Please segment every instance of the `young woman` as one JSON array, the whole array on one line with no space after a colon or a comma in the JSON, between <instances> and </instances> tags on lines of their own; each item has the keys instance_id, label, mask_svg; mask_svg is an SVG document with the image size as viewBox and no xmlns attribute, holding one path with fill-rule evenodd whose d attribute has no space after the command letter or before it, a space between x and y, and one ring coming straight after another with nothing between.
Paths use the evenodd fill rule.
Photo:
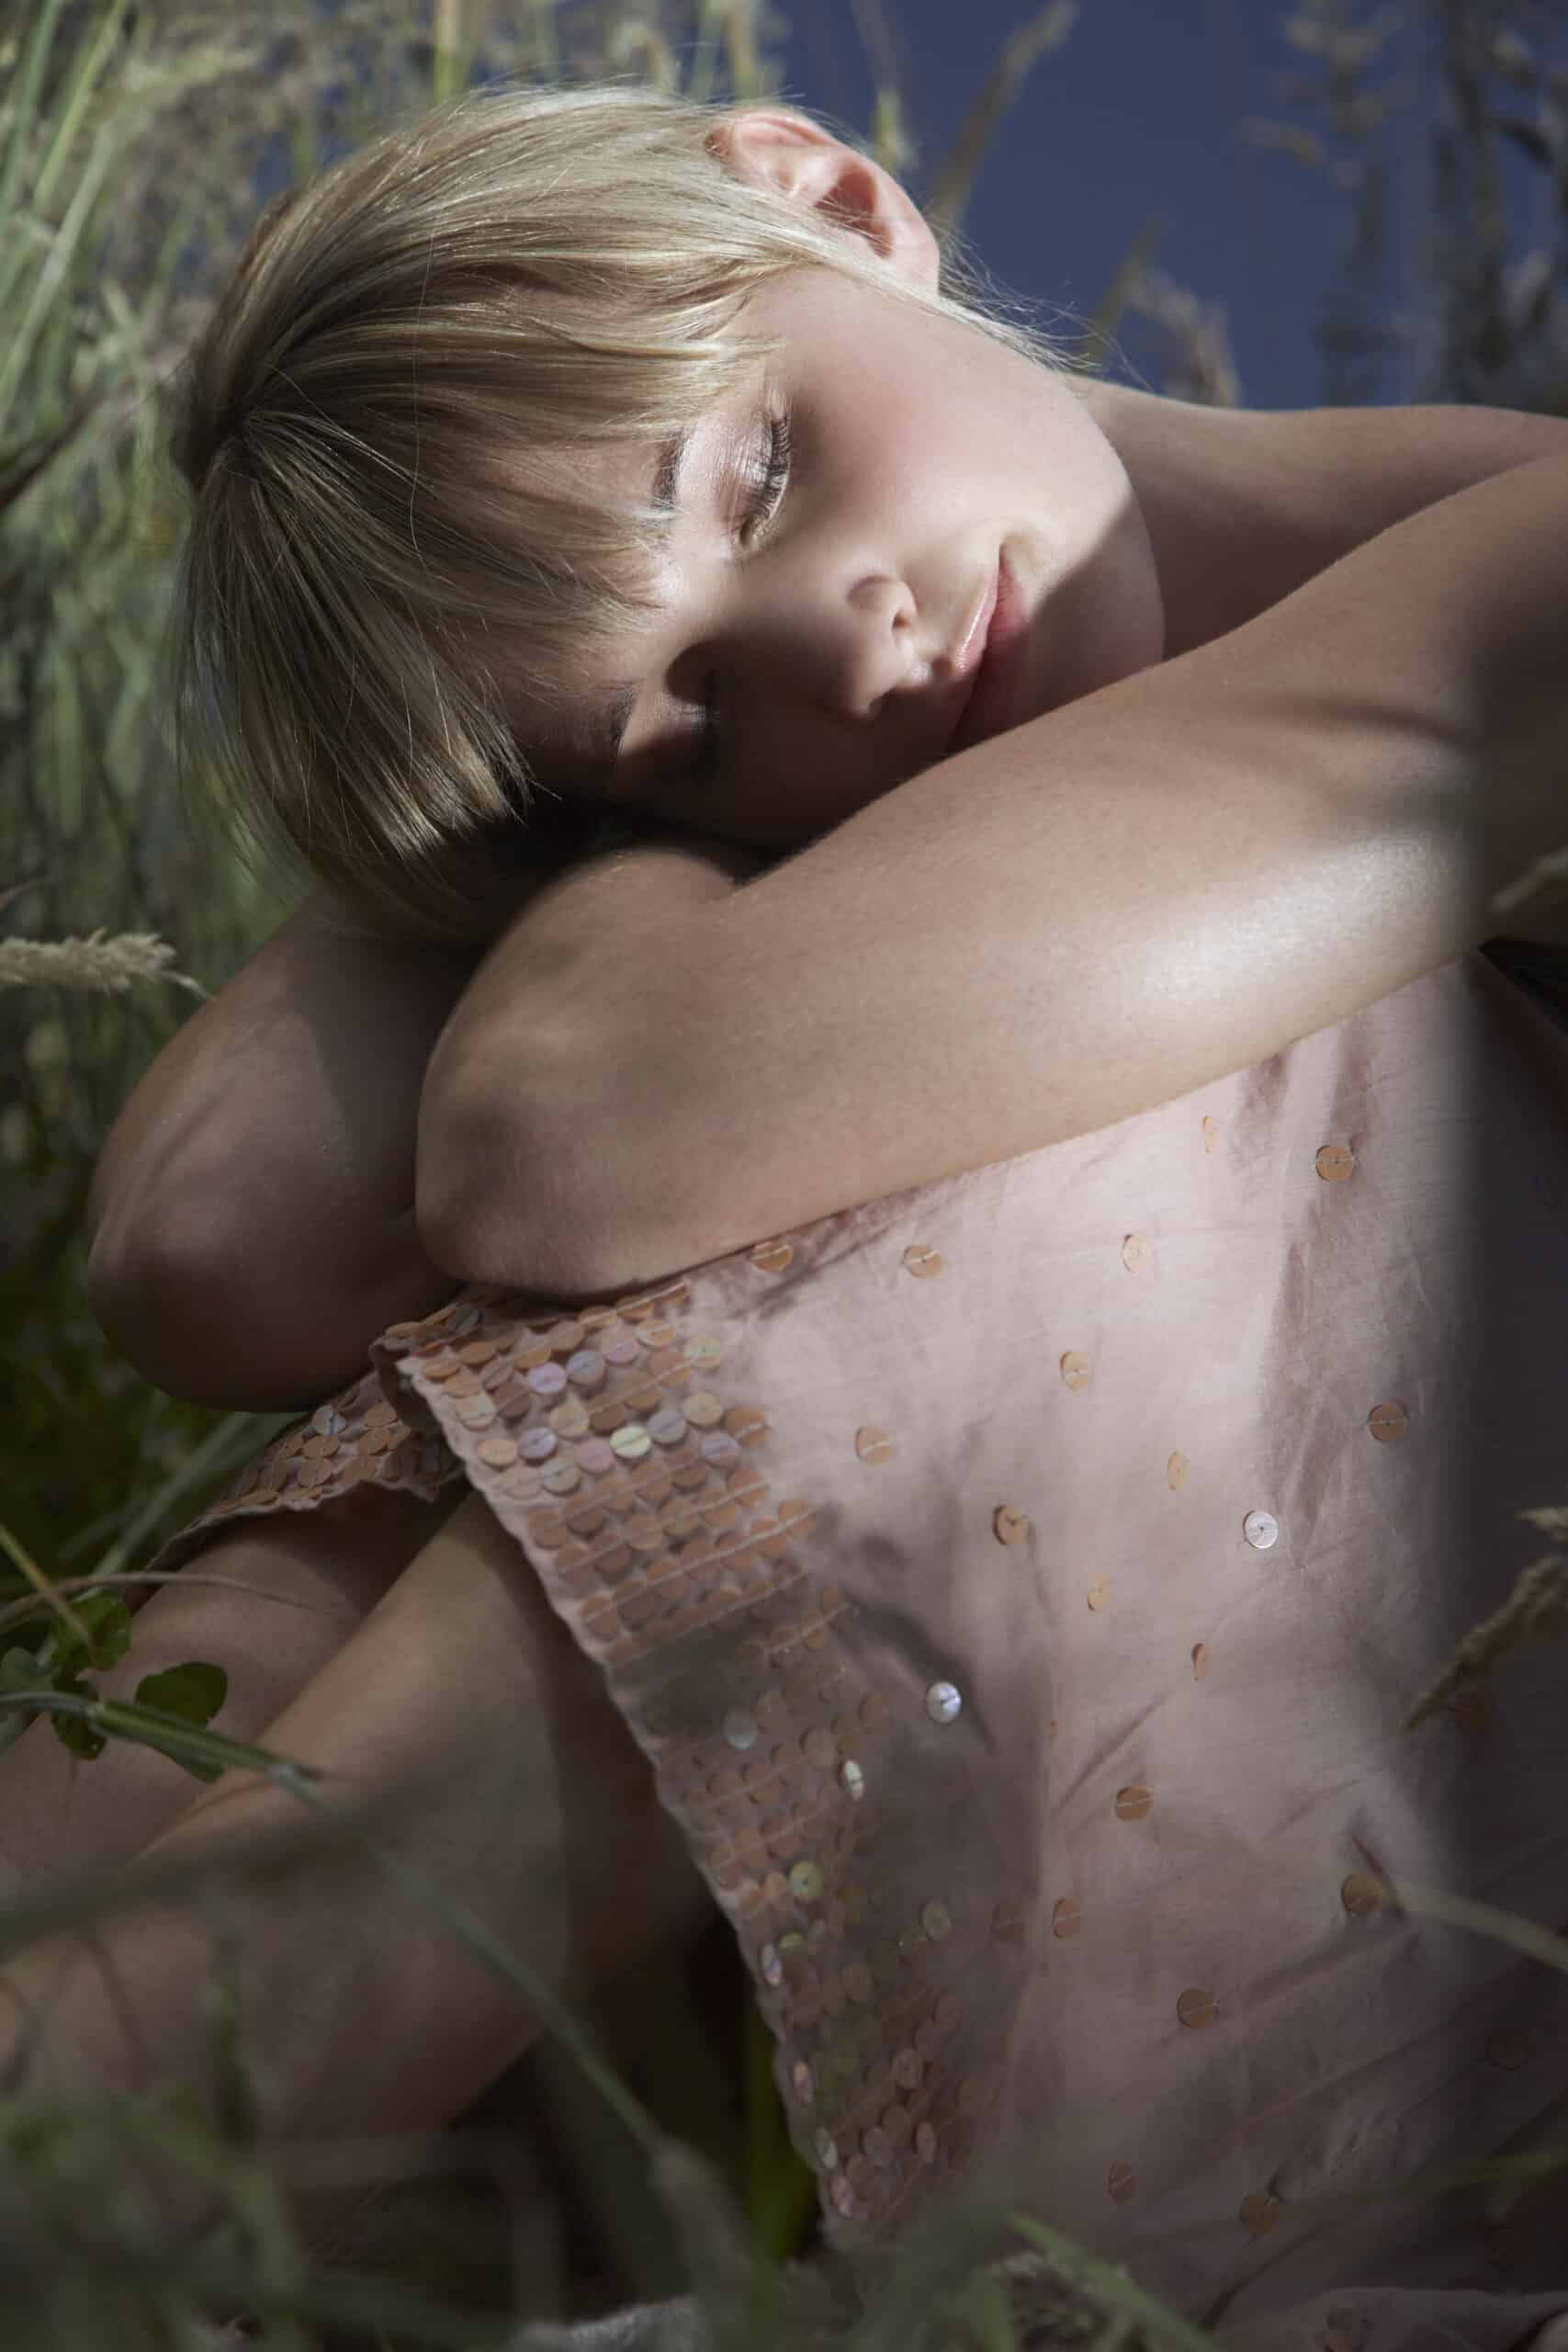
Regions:
<instances>
[{"instance_id":1,"label":"young woman","mask_svg":"<svg viewBox=\"0 0 1568 2352\"><path fill-rule=\"evenodd\" d=\"M193 362L178 444L194 491L190 641L231 769L325 887L158 1060L109 1139L94 1203L94 1303L132 1360L183 1394L314 1411L166 1554L341 1610L349 1638L271 1603L170 1589L141 1614L134 1671L197 1653L231 1666L224 1727L320 1763L400 1813L402 1844L561 1984L606 1976L725 1908L776 2031L792 2124L845 2242L895 2240L933 2194L991 2165L1190 2312L1250 2325L1374 2278L1382 2326L1456 2321L1499 2346L1562 2307L1536 2240L1511 2286L1419 2223L1323 2224L1322 2199L1504 2143L1562 2086L1505 2065L1450 2148L1411 2049L1448 2052L1455 2002L1514 2000L1513 1981L1453 1968L1388 1903L1415 1802L1396 1717L1511 1579L1496 1547L1561 1419L1546 1333L1568 1284L1554 1231L1504 1283L1524 1372L1473 1526L1439 1479L1488 1331L1463 1235L1475 1134L1506 1137L1515 1188L1554 1183L1563 1046L1472 948L1506 929L1494 901L1559 842L1568 454L1555 421L1461 410L1223 415L1091 382L945 293L932 234L888 175L801 114L592 90L466 98L335 168L264 220ZM440 2124L506 2066L536 2030L516 2001L355 1873L328 1874L310 1913L334 1970L267 2045L278 2137ZM198 1796L142 1754L81 1779L37 1729L6 1758L6 1849L24 1884L55 1848L146 1865L279 1833L289 1808L254 1783ZM78 2053L119 2080L196 2060L171 1973L200 1964L161 1922L114 1950L145 2051L92 1984L67 2015ZM1527 1675L1499 1904L1551 1885L1557 1713ZM1314 1841L1303 1908L1244 1892L1304 1821ZM274 1919L254 1964L280 1996L299 1967L290 1926ZM1361 2070L1369 2111L1303 2088ZM1355 1594L1385 1609L1359 1679ZM39 1947L7 1979L41 1992L61 1955ZM1222 1704L1190 1714L1212 1659ZM1446 1762L1419 1789L1444 1818Z\"/></svg>"}]
</instances>

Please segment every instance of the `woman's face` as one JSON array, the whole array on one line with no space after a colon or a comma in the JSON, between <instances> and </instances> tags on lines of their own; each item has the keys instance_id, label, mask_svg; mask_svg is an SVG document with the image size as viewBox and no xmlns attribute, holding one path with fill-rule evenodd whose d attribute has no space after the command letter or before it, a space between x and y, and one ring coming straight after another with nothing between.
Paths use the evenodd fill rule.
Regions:
<instances>
[{"instance_id":1,"label":"woman's face","mask_svg":"<svg viewBox=\"0 0 1568 2352\"><path fill-rule=\"evenodd\" d=\"M1123 465L1078 398L1055 375L973 330L826 269L802 268L761 288L742 314L745 334L782 337L781 346L699 421L680 456L648 446L583 453L582 469L611 494L672 499L672 537L654 575L658 609L637 633L592 642L570 666L554 722L519 710L519 734L547 782L692 831L782 851L800 846L950 753L965 703L976 700L960 748L1158 662L1163 654L1164 616L1150 543ZM1022 636L1008 666L1010 693L974 692L988 632L998 646L1009 618Z\"/></svg>"}]
</instances>

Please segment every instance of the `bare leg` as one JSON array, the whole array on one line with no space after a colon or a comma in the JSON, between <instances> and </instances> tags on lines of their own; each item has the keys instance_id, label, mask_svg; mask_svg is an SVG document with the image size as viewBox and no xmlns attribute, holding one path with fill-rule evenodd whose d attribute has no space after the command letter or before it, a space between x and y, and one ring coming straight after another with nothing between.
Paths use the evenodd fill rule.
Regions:
<instances>
[{"instance_id":1,"label":"bare leg","mask_svg":"<svg viewBox=\"0 0 1568 2352\"><path fill-rule=\"evenodd\" d=\"M142 1677L189 1659L209 1659L226 1669L230 1688L211 1727L236 1738L252 1739L277 1717L348 1639L457 1505L462 1490L453 1487L433 1503L364 1485L317 1509L248 1521L215 1534L187 1566L203 1577L222 1577L286 1597L273 1600L175 1580L134 1608L132 1650L117 1667L94 1678L103 1697L129 1700ZM74 1871L114 1868L127 1861L185 1811L199 1783L174 1762L145 1747L120 1742L91 1763L71 1756L48 1723L37 1722L0 1758L0 1902Z\"/></svg>"},{"instance_id":2,"label":"bare leg","mask_svg":"<svg viewBox=\"0 0 1568 2352\"><path fill-rule=\"evenodd\" d=\"M594 1666L577 1649L484 1502L470 1497L419 1553L361 1626L261 1736L269 1747L324 1769L323 1793L341 1806L375 1799L373 1835L468 1905L555 1989L572 1996L701 1923L711 1902ZM306 1854L299 1802L249 1775L231 1774L201 1792L130 1868L130 1883L164 1860L296 1857L288 1878L238 1887L249 2043L263 2072L264 2139L270 2144L439 2130L524 2052L540 2026L525 2000L392 1889L369 1860L340 1840ZM211 1939L190 1905L121 1913L98 1930L99 1959L72 1935L46 1938L0 1969L0 1985L45 2008L70 1970L23 2078L27 2090L104 2084L130 2089L180 2075L209 2097L214 2079L198 1996L211 1960ZM23 2039L8 2005L0 2007L1 2067ZM310 2230L337 2219L343 2201L299 2201ZM180 2227L205 2217L187 2197ZM104 1957L120 1991L111 1998Z\"/></svg>"}]
</instances>

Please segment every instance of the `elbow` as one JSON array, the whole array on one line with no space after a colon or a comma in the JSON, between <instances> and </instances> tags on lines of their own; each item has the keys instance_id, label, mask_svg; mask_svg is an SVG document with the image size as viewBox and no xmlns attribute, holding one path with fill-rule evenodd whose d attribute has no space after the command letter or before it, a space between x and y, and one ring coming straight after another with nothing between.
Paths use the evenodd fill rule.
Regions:
<instances>
[{"instance_id":1,"label":"elbow","mask_svg":"<svg viewBox=\"0 0 1568 2352\"><path fill-rule=\"evenodd\" d=\"M242 1376L243 1343L231 1340L232 1324L219 1304L219 1288L211 1270L202 1266L188 1245L168 1237L138 1236L134 1242L119 1241L102 1227L89 1249L86 1279L88 1307L111 1348L154 1386L182 1401L223 1409L234 1403L233 1386Z\"/></svg>"},{"instance_id":2,"label":"elbow","mask_svg":"<svg viewBox=\"0 0 1568 2352\"><path fill-rule=\"evenodd\" d=\"M416 1161L416 1223L422 1245L433 1261L457 1282L482 1284L570 1307L609 1303L662 1279L673 1264L660 1235L639 1216L636 1187L620 1187L632 1197L616 1199L616 1179L637 1162L621 1120L594 1107L604 1098L577 1066L571 1080L558 1090L546 1082L530 1082L523 1109L498 1102L494 1090L428 1083L422 1105Z\"/></svg>"},{"instance_id":3,"label":"elbow","mask_svg":"<svg viewBox=\"0 0 1568 2352\"><path fill-rule=\"evenodd\" d=\"M565 1176L566 1156L549 1133L538 1094L532 1094L525 1120L499 1104L492 1094L428 1081L421 1108L416 1158L415 1222L421 1246L435 1264L458 1283L476 1283L565 1301L590 1295L599 1281L599 1263L591 1243L592 1222L581 1188Z\"/></svg>"}]
</instances>

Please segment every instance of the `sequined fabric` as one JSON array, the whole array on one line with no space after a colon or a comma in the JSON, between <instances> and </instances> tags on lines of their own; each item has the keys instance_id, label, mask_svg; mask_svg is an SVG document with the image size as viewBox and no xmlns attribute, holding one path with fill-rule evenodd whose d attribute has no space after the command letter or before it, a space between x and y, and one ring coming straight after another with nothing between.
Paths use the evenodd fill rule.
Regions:
<instances>
[{"instance_id":1,"label":"sequined fabric","mask_svg":"<svg viewBox=\"0 0 1568 2352\"><path fill-rule=\"evenodd\" d=\"M1402 1717L1543 1545L1518 1510L1568 1498L1568 1038L1478 954L1253 1068L1104 1131L840 1215L580 1314L479 1288L377 1343L373 1374L276 1446L165 1557L238 1510L307 1507L357 1477L467 1481L486 1498L620 1706L752 1970L795 2143L818 2173L830 2239L846 2249L892 2245L958 2186L1002 2186L1237 2347L1511 2346L1568 2304L1568 2188L1548 2177L1503 2213L1480 2185L1370 2206L1357 2197L1469 2157L1568 2142L1568 1979L1542 1960L1397 1902L1402 1880L1568 1928L1568 1727L1562 1649L1532 1644L1409 1734Z\"/></svg>"}]
</instances>

